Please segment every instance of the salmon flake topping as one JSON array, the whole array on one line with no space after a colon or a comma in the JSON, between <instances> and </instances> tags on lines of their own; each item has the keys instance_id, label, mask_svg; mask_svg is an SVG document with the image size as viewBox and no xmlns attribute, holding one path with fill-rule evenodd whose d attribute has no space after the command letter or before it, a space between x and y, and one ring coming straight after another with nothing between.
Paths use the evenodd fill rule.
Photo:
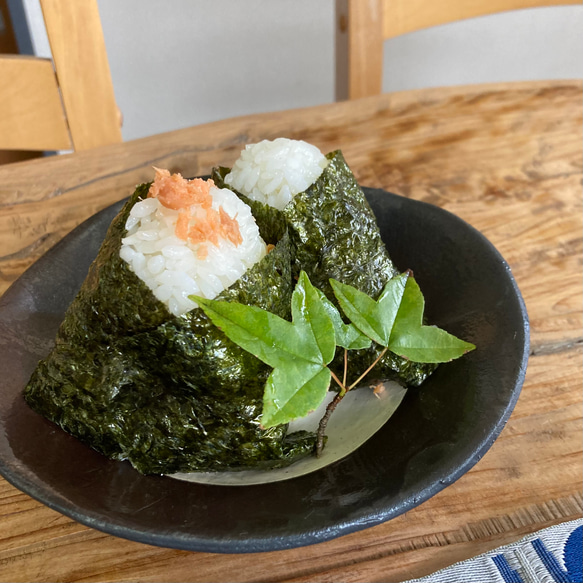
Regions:
<instances>
[{"instance_id":1,"label":"salmon flake topping","mask_svg":"<svg viewBox=\"0 0 583 583\"><path fill-rule=\"evenodd\" d=\"M236 217L231 218L221 205L218 211L212 208L212 197L209 189L215 185L211 179L207 181L200 179L186 180L179 174L170 174L169 170L156 168L155 179L148 192L148 198L158 198L161 204L167 208L179 211L175 229L175 235L182 240L187 240L193 244L201 244L198 254L199 259L205 259L208 254L208 249L205 244L209 242L218 247L220 236L229 241L237 247L243 242L239 224ZM193 215L193 205L199 205L200 208L195 210ZM194 217L194 225L190 224Z\"/></svg>"},{"instance_id":2,"label":"salmon flake topping","mask_svg":"<svg viewBox=\"0 0 583 583\"><path fill-rule=\"evenodd\" d=\"M167 169L163 169L155 168L155 179L150 187L148 194L148 198L157 198L163 206L174 210L178 210L187 208L194 204L199 204L206 209L210 208L212 204L212 198L209 193L211 186L215 186L212 180L205 181L199 178L188 180L184 178L178 173L171 175Z\"/></svg>"}]
</instances>

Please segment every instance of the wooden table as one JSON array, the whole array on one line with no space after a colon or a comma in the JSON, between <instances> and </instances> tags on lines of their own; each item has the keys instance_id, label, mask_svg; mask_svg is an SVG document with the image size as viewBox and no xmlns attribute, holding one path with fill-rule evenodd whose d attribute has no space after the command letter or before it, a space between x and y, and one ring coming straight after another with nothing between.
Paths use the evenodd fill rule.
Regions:
<instances>
[{"instance_id":1,"label":"wooden table","mask_svg":"<svg viewBox=\"0 0 583 583\"><path fill-rule=\"evenodd\" d=\"M87 528L45 507L0 479L0 581L398 581L422 575L519 538L538 529L582 516L582 419L581 398L582 292L581 189L582 167L582 82L538 82L423 90L285 112L251 116L209 124L90 151L0 167L0 292L76 225L99 210L129 194L135 184L150 179L152 164L191 175L207 174L213 164L231 165L244 144L282 135L310 141L325 151L341 148L361 184L381 188L446 208L481 230L507 259L522 291L530 317L532 350L524 389L512 417L494 446L469 473L421 506L385 524L312 547L258 555L215 555L156 548L120 539Z\"/></svg>"}]
</instances>

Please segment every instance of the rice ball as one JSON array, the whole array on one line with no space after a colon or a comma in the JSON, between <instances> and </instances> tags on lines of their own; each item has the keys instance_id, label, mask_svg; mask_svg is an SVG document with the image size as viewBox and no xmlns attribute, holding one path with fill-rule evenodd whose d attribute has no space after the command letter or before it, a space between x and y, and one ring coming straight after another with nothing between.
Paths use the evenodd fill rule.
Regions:
<instances>
[{"instance_id":1,"label":"rice ball","mask_svg":"<svg viewBox=\"0 0 583 583\"><path fill-rule=\"evenodd\" d=\"M148 198L138 202L132 208L126 223L126 235L122 240L120 256L174 316L180 316L197 307L188 295L197 295L211 300L233 284L251 267L266 255L267 249L249 207L230 190L216 188L212 181L189 181L176 174L171 176L168 171L158 170Z\"/></svg>"},{"instance_id":2,"label":"rice ball","mask_svg":"<svg viewBox=\"0 0 583 583\"><path fill-rule=\"evenodd\" d=\"M290 202L295 195L308 189L320 176L328 161L318 148L303 141L278 138L272 141L264 140L255 144L247 145L234 165L231 171L225 178L225 183L253 200L259 201L281 210Z\"/></svg>"}]
</instances>

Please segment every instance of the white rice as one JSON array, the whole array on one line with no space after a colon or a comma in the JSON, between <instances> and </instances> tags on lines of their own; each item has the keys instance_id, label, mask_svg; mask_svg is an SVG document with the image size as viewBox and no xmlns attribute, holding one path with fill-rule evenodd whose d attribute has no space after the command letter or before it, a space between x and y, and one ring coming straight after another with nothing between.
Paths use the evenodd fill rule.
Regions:
<instances>
[{"instance_id":1,"label":"white rice","mask_svg":"<svg viewBox=\"0 0 583 583\"><path fill-rule=\"evenodd\" d=\"M265 140L255 144L247 145L234 165L231 171L225 178L225 183L250 198L267 204L281 210L290 202L295 195L304 191L315 182L329 162L318 148L305 142L283 138L278 138L273 141Z\"/></svg>"},{"instance_id":2,"label":"white rice","mask_svg":"<svg viewBox=\"0 0 583 583\"><path fill-rule=\"evenodd\" d=\"M122 241L120 257L127 262L134 273L144 281L158 299L166 305L172 314L179 316L198 306L187 297L192 294L211 299L230 286L266 254L266 245L259 235L259 231L249 207L230 190L211 187L210 194L213 199L212 208L218 211L220 205L231 218L237 220L243 242L237 246L227 239L220 237L218 247L207 241L208 256L202 260L196 256L201 243L195 244L178 238L174 233L179 212L163 206L157 198L148 198L135 204L126 223L127 235ZM198 205L194 205L190 208L195 212Z\"/></svg>"}]
</instances>

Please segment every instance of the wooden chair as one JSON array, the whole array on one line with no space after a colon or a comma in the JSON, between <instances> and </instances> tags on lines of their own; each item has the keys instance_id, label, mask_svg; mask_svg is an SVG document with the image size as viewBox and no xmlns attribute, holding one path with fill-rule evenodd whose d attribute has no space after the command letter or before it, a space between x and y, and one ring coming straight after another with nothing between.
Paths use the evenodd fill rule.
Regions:
<instances>
[{"instance_id":1,"label":"wooden chair","mask_svg":"<svg viewBox=\"0 0 583 583\"><path fill-rule=\"evenodd\" d=\"M20 55L0 55L0 150L84 150L121 141L120 116L116 105L100 19L96 0L40 0L53 58L52 60Z\"/></svg>"},{"instance_id":2,"label":"wooden chair","mask_svg":"<svg viewBox=\"0 0 583 583\"><path fill-rule=\"evenodd\" d=\"M338 100L363 97L381 94L382 88L383 41L406 33L438 25L469 18L511 10L543 6L575 4L581 4L581 0L336 0L336 96Z\"/></svg>"}]
</instances>

